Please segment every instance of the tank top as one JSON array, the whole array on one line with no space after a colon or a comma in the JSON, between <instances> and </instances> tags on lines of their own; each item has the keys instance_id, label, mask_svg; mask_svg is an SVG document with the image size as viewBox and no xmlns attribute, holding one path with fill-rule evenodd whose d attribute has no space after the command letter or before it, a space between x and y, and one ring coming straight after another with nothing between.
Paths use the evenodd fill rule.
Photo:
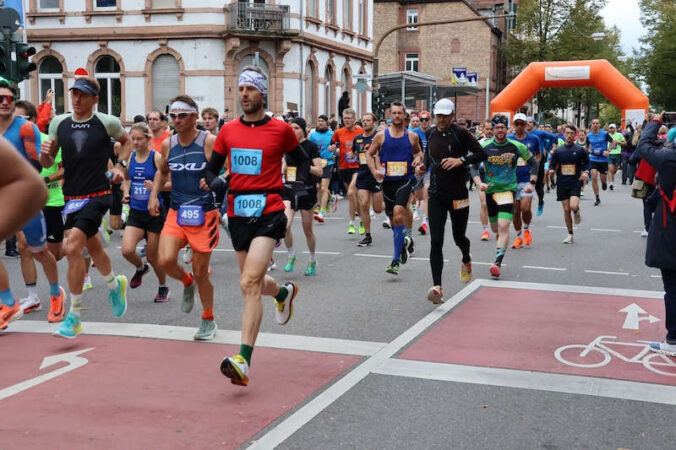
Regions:
<instances>
[{"instance_id":1,"label":"tank top","mask_svg":"<svg viewBox=\"0 0 676 450\"><path fill-rule=\"evenodd\" d=\"M413 148L410 142L407 130L405 128L403 136L399 138L395 138L390 135L389 129L385 129L385 138L379 153L381 163L385 165L386 171L385 180L392 181L412 179L414 175L411 164L413 157Z\"/></svg>"},{"instance_id":2,"label":"tank top","mask_svg":"<svg viewBox=\"0 0 676 450\"><path fill-rule=\"evenodd\" d=\"M204 145L208 132L200 130L191 144L186 147L180 144L177 134L171 136L169 155L167 160L171 174L172 187L171 194L171 209L177 209L182 204L201 205L206 212L215 208L214 199L211 192L200 189L200 179L205 178L207 162L204 150Z\"/></svg>"},{"instance_id":3,"label":"tank top","mask_svg":"<svg viewBox=\"0 0 676 450\"><path fill-rule=\"evenodd\" d=\"M130 207L136 210L147 211L150 192L144 185L144 180L153 180L157 171L154 161L155 151L151 149L146 160L142 163L137 162L136 157L136 152L133 151L128 169L128 173L130 178ZM160 197L160 206L163 200Z\"/></svg>"}]
</instances>

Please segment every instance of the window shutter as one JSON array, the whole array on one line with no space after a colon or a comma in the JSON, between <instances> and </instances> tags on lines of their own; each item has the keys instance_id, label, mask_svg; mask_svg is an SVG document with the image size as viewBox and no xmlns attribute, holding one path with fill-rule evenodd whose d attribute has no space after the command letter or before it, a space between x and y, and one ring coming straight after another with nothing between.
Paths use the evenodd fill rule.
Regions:
<instances>
[{"instance_id":1,"label":"window shutter","mask_svg":"<svg viewBox=\"0 0 676 450\"><path fill-rule=\"evenodd\" d=\"M168 105L170 100L174 97L180 94L179 65L175 58L167 54L158 56L153 63L152 70L153 109L164 111L165 105Z\"/></svg>"}]
</instances>

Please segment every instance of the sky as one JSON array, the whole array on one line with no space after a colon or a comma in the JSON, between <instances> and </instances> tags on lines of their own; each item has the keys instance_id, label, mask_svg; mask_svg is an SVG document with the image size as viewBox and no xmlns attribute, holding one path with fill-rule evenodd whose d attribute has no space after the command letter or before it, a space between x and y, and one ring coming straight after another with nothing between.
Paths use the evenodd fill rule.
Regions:
<instances>
[{"instance_id":1,"label":"sky","mask_svg":"<svg viewBox=\"0 0 676 450\"><path fill-rule=\"evenodd\" d=\"M643 35L645 31L639 19L640 17L639 0L608 0L607 4L601 11L601 15L604 19L605 24L609 27L617 25L621 32L621 45L625 55L630 57L633 53L632 48L640 48L639 38Z\"/></svg>"}]
</instances>

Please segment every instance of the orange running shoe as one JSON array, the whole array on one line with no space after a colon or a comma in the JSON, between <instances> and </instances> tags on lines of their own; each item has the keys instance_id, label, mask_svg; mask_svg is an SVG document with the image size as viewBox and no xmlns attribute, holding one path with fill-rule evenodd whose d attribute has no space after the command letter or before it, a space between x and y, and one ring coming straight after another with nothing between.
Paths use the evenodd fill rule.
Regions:
<instances>
[{"instance_id":1,"label":"orange running shoe","mask_svg":"<svg viewBox=\"0 0 676 450\"><path fill-rule=\"evenodd\" d=\"M3 330L7 328L9 323L19 319L23 316L23 312L17 299L14 304L15 305L9 306L4 304L0 304L0 330Z\"/></svg>"},{"instance_id":2,"label":"orange running shoe","mask_svg":"<svg viewBox=\"0 0 676 450\"><path fill-rule=\"evenodd\" d=\"M50 296L50 309L48 315L48 322L52 323L59 322L64 320L66 314L65 307L65 292L62 286L58 289L60 291L58 296Z\"/></svg>"},{"instance_id":3,"label":"orange running shoe","mask_svg":"<svg viewBox=\"0 0 676 450\"><path fill-rule=\"evenodd\" d=\"M512 248L517 249L521 248L521 246L523 242L522 238L519 235L515 240L512 245Z\"/></svg>"},{"instance_id":4,"label":"orange running shoe","mask_svg":"<svg viewBox=\"0 0 676 450\"><path fill-rule=\"evenodd\" d=\"M523 241L524 245L529 246L532 244L532 235L530 230L525 230L524 233L524 237Z\"/></svg>"},{"instance_id":5,"label":"orange running shoe","mask_svg":"<svg viewBox=\"0 0 676 450\"><path fill-rule=\"evenodd\" d=\"M482 232L481 239L483 241L488 241L490 238L490 232L487 230Z\"/></svg>"}]
</instances>

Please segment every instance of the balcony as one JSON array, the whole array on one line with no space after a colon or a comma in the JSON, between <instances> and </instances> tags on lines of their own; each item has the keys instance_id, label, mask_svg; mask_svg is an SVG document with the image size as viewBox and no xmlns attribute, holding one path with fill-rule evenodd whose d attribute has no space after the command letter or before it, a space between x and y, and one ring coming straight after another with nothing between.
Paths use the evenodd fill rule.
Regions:
<instances>
[{"instance_id":1,"label":"balcony","mask_svg":"<svg viewBox=\"0 0 676 450\"><path fill-rule=\"evenodd\" d=\"M298 32L290 30L290 13L289 6L285 5L257 4L238 3L240 2L227 5L229 15L228 30L234 33L280 36L281 35L294 35Z\"/></svg>"}]
</instances>

